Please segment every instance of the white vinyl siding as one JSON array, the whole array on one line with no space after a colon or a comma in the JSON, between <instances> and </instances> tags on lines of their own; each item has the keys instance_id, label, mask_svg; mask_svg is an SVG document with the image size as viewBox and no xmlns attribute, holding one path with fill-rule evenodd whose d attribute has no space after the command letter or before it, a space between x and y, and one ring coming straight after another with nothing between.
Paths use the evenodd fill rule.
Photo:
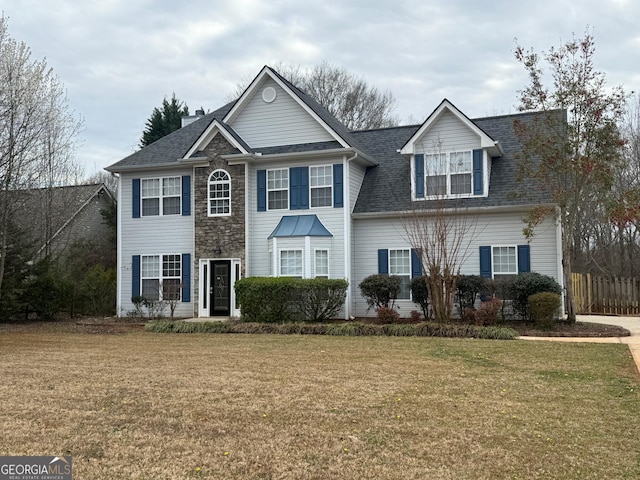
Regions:
<instances>
[{"instance_id":1,"label":"white vinyl siding","mask_svg":"<svg viewBox=\"0 0 640 480\"><path fill-rule=\"evenodd\" d=\"M273 80L268 79L255 89L254 95L230 123L233 128L245 141L250 147L263 147L300 144L335 140L314 118ZM277 96L273 102L267 104L262 98L262 92L266 86L274 87Z\"/></svg>"},{"instance_id":2,"label":"white vinyl siding","mask_svg":"<svg viewBox=\"0 0 640 480\"><path fill-rule=\"evenodd\" d=\"M416 152L428 152L454 150L472 150L476 148L480 148L480 137L457 118L455 115L448 111L444 111L440 117L433 123L429 129L416 143L415 148Z\"/></svg>"},{"instance_id":3,"label":"white vinyl siding","mask_svg":"<svg viewBox=\"0 0 640 480\"><path fill-rule=\"evenodd\" d=\"M411 248L406 236L402 220L398 218L356 218L354 222L353 241L356 246L352 263L352 275L350 285L355 316L375 315L374 311L367 311L368 307L357 286L364 278L378 272L378 249L384 248L391 249ZM479 247L484 245L520 245L528 243L522 233L522 217L527 213L522 212L491 213L473 214L473 226L468 236L471 240L466 249L468 253L460 268L460 273L466 275L480 275ZM554 220L551 218L544 221L536 230L536 234L531 241L531 270L552 277L562 284L558 269L558 239ZM411 300L397 300L401 316L407 316L417 307ZM495 240L500 239L499 244Z\"/></svg>"},{"instance_id":4,"label":"white vinyl siding","mask_svg":"<svg viewBox=\"0 0 640 480\"><path fill-rule=\"evenodd\" d=\"M119 189L118 216L121 239L118 251L118 260L120 280L118 288L119 297L118 302L118 315L125 315L134 308L131 302L132 290L132 255L162 255L168 252L185 253L193 253L193 216L171 215L162 217L154 216L144 216L140 218L132 218L132 179L140 174L128 174L122 173L120 178ZM179 302L175 312L175 316L190 317L194 315L193 304L189 302ZM193 174L191 169L177 169L161 173L163 177L179 177ZM190 211L193 211L193 197ZM191 284L192 300L194 291ZM194 276L192 267L192 283ZM171 231L171 235L166 234Z\"/></svg>"}]
</instances>

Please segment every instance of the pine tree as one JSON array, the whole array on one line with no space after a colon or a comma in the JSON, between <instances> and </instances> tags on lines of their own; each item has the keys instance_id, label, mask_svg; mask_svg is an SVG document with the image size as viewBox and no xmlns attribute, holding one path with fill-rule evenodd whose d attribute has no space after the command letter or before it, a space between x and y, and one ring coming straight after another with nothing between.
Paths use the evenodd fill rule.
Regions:
<instances>
[{"instance_id":1,"label":"pine tree","mask_svg":"<svg viewBox=\"0 0 640 480\"><path fill-rule=\"evenodd\" d=\"M162 108L155 108L146 123L146 127L143 133L140 143L140 147L142 148L173 132L181 127L181 120L183 116L189 115L188 106L183 102L177 99L174 92L170 101L165 97L162 103Z\"/></svg>"}]
</instances>

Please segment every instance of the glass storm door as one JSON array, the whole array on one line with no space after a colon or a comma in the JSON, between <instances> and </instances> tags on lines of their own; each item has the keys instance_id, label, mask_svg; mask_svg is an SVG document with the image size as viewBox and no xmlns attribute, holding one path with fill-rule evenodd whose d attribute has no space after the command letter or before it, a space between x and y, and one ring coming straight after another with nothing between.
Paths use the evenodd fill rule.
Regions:
<instances>
[{"instance_id":1,"label":"glass storm door","mask_svg":"<svg viewBox=\"0 0 640 480\"><path fill-rule=\"evenodd\" d=\"M231 262L227 260L223 261L212 261L210 270L211 274L210 283L210 316L230 316L230 278Z\"/></svg>"}]
</instances>

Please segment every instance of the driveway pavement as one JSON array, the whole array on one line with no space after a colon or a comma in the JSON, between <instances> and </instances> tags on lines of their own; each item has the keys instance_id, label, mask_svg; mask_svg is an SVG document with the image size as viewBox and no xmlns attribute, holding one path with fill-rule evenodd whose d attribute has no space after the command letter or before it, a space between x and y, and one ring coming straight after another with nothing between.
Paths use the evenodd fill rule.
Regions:
<instances>
[{"instance_id":1,"label":"driveway pavement","mask_svg":"<svg viewBox=\"0 0 640 480\"><path fill-rule=\"evenodd\" d=\"M573 337L519 337L523 339L534 340L542 340L568 342L599 343L619 343L628 345L637 367L640 374L640 317L626 317L608 316L586 315L578 315L577 320L583 322L588 322L621 326L630 331L631 336L625 337L601 337L595 338Z\"/></svg>"}]
</instances>

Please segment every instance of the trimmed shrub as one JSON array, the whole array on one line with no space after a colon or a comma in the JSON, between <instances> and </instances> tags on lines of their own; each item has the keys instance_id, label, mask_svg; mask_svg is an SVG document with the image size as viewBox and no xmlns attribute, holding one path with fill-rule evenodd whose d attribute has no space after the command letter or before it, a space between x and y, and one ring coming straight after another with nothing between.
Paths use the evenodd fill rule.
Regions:
<instances>
[{"instance_id":1,"label":"trimmed shrub","mask_svg":"<svg viewBox=\"0 0 640 480\"><path fill-rule=\"evenodd\" d=\"M372 308L386 307L388 308L393 306L401 288L401 281L400 277L379 274L367 276L359 285L362 295L366 300L370 310Z\"/></svg>"},{"instance_id":2,"label":"trimmed shrub","mask_svg":"<svg viewBox=\"0 0 640 480\"><path fill-rule=\"evenodd\" d=\"M482 277L477 275L462 275L457 278L456 287L456 301L458 304L458 311L460 318L462 318L466 308L475 309L475 304L479 295L487 290L486 280Z\"/></svg>"},{"instance_id":3,"label":"trimmed shrub","mask_svg":"<svg viewBox=\"0 0 640 480\"><path fill-rule=\"evenodd\" d=\"M397 322L400 318L400 314L398 312L395 308L390 308L382 306L378 307L376 311L378 319L380 319L383 323L388 324Z\"/></svg>"},{"instance_id":4,"label":"trimmed shrub","mask_svg":"<svg viewBox=\"0 0 640 480\"><path fill-rule=\"evenodd\" d=\"M534 272L520 274L516 277L511 288L513 295L513 305L515 312L519 314L522 319L528 320L531 318L528 301L530 296L538 293L549 292L561 295L561 286L551 277L539 274Z\"/></svg>"},{"instance_id":5,"label":"trimmed shrub","mask_svg":"<svg viewBox=\"0 0 640 480\"><path fill-rule=\"evenodd\" d=\"M293 303L292 307L295 313L300 316L299 320L310 322L318 322L328 320L334 318L344 304L346 299L346 293L349 285L347 281L342 279L332 279L314 278L312 279L294 279L293 286Z\"/></svg>"},{"instance_id":6,"label":"trimmed shrub","mask_svg":"<svg viewBox=\"0 0 640 480\"><path fill-rule=\"evenodd\" d=\"M290 277L249 277L238 280L235 284L236 297L241 307L242 319L249 322L283 322L292 321L293 317L290 305L290 301L293 288L294 279Z\"/></svg>"},{"instance_id":7,"label":"trimmed shrub","mask_svg":"<svg viewBox=\"0 0 640 480\"><path fill-rule=\"evenodd\" d=\"M285 277L247 277L236 282L235 287L237 296L241 309L243 320L251 322L282 323L297 321L317 322L334 318L344 304L348 287L348 281L341 279L324 279L320 278L304 279Z\"/></svg>"},{"instance_id":8,"label":"trimmed shrub","mask_svg":"<svg viewBox=\"0 0 640 480\"><path fill-rule=\"evenodd\" d=\"M543 329L550 329L554 327L555 317L560 307L561 303L560 295L549 292L543 292L532 295L528 298L528 303L529 311L536 325Z\"/></svg>"},{"instance_id":9,"label":"trimmed shrub","mask_svg":"<svg viewBox=\"0 0 640 480\"><path fill-rule=\"evenodd\" d=\"M411 293L413 301L420 306L425 319L429 319L429 300L427 280L427 276L418 276L420 277L415 277L411 280L410 285Z\"/></svg>"}]
</instances>

